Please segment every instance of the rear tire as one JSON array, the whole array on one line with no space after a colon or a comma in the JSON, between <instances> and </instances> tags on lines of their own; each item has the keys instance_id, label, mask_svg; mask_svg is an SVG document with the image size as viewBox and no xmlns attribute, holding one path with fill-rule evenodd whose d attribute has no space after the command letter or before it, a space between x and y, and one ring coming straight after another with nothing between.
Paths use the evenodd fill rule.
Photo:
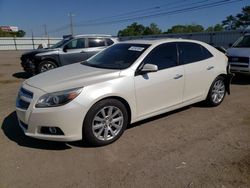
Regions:
<instances>
[{"instance_id":1,"label":"rear tire","mask_svg":"<svg viewBox=\"0 0 250 188\"><path fill-rule=\"evenodd\" d=\"M83 140L92 146L103 146L111 143L118 139L123 133L128 123L128 113L126 108L124 104L118 100L114 99L106 99L101 101L100 101L93 105L86 115L83 125Z\"/></svg>"},{"instance_id":2,"label":"rear tire","mask_svg":"<svg viewBox=\"0 0 250 188\"><path fill-rule=\"evenodd\" d=\"M56 63L52 61L48 60L45 60L41 62L38 66L37 72L39 73L46 72L47 71L58 67Z\"/></svg>"},{"instance_id":3,"label":"rear tire","mask_svg":"<svg viewBox=\"0 0 250 188\"><path fill-rule=\"evenodd\" d=\"M213 107L220 105L224 99L224 98L226 94L226 89L225 78L222 76L218 76L214 81L210 87L210 89L205 102L206 102L207 105Z\"/></svg>"}]
</instances>

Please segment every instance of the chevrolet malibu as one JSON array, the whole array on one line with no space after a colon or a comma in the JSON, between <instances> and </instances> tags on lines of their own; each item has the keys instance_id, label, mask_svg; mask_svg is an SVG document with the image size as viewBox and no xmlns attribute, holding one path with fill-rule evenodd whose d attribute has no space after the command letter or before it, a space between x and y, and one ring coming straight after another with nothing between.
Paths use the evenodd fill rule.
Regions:
<instances>
[{"instance_id":1,"label":"chevrolet malibu","mask_svg":"<svg viewBox=\"0 0 250 188\"><path fill-rule=\"evenodd\" d=\"M19 91L16 104L16 110L20 126L26 135L39 139L59 141L70 141L83 140L91 145L99 146L108 144L118 139L123 133L127 125L138 121L201 101L205 101L210 106L216 106L220 104L229 90L231 75L227 69L227 57L223 54L208 44L198 41L178 39L162 39L158 40L138 40L123 42L112 46L94 56L87 61L52 70L36 76L24 81Z\"/></svg>"}]
</instances>

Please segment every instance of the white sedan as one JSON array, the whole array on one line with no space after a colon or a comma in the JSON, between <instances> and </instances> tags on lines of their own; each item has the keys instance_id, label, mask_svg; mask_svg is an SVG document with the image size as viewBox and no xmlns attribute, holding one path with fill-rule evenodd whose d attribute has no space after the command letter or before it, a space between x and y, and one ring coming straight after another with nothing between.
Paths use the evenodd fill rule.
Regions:
<instances>
[{"instance_id":1,"label":"white sedan","mask_svg":"<svg viewBox=\"0 0 250 188\"><path fill-rule=\"evenodd\" d=\"M220 104L229 90L231 75L227 71L228 62L226 56L208 44L198 41L178 39L161 39L159 40L138 40L123 42L110 47L84 62L63 67L43 73L24 81L17 96L16 110L20 125L27 136L48 140L63 141L73 141L82 139L89 144L97 146L108 144L118 139L124 131L127 125L150 117L205 100L209 106L216 106Z\"/></svg>"}]
</instances>

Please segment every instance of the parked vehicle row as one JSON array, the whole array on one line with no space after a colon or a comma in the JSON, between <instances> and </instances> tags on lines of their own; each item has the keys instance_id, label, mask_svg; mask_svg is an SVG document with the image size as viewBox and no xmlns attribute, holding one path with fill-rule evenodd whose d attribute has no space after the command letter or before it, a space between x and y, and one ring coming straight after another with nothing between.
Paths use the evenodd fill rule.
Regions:
<instances>
[{"instance_id":1,"label":"parked vehicle row","mask_svg":"<svg viewBox=\"0 0 250 188\"><path fill-rule=\"evenodd\" d=\"M92 145L99 146L108 144L118 139L129 124L201 101L205 101L210 106L217 106L222 102L226 94L230 92L230 83L232 76L228 71L228 60L225 55L213 47L203 42L179 39L162 39L158 40L138 40L121 42L113 45L97 54L84 62L62 67L42 73L27 80L22 84L17 98L16 109L19 123L26 135L40 139L60 141L68 141L83 140Z\"/></svg>"},{"instance_id":2,"label":"parked vehicle row","mask_svg":"<svg viewBox=\"0 0 250 188\"><path fill-rule=\"evenodd\" d=\"M109 46L117 42L117 38L113 37L109 35L78 35L76 36L69 36L65 38L61 41L49 48L33 50L29 52L25 53L21 56L21 64L25 71L33 74L37 74L57 67L79 62L87 59Z\"/></svg>"}]
</instances>

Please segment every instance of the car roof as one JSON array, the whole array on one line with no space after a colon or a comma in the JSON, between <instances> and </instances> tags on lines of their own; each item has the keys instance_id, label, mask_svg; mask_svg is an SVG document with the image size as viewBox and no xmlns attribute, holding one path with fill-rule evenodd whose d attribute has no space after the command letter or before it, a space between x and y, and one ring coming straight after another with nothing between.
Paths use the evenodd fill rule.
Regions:
<instances>
[{"instance_id":1,"label":"car roof","mask_svg":"<svg viewBox=\"0 0 250 188\"><path fill-rule=\"evenodd\" d=\"M99 34L83 34L81 35L77 35L73 37L75 38L88 37L113 37L111 35Z\"/></svg>"},{"instance_id":2,"label":"car roof","mask_svg":"<svg viewBox=\"0 0 250 188\"><path fill-rule=\"evenodd\" d=\"M203 43L203 42L195 40L184 39L180 38L171 38L157 39L151 38L149 39L140 39L132 40L122 41L122 43L127 43L138 44L142 44L157 45L162 43L171 42L188 42L201 43L199 44Z\"/></svg>"}]
</instances>

